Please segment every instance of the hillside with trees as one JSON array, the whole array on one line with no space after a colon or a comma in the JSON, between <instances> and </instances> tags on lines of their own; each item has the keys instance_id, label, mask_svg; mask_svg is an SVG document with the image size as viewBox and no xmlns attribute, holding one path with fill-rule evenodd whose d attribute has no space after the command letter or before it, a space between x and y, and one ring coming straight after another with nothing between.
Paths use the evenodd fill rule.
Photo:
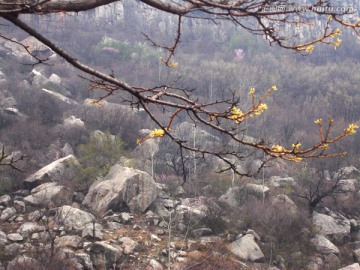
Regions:
<instances>
[{"instance_id":1,"label":"hillside with trees","mask_svg":"<svg viewBox=\"0 0 360 270\"><path fill-rule=\"evenodd\" d=\"M360 114L360 67L359 18L357 1L342 3L331 1L331 5L352 8L352 12L314 9L325 1L299 1L302 6L313 7L311 12L294 11L287 14L281 8L268 15L268 1L241 1L236 5L231 1L168 2L164 1L78 1L78 6L68 6L60 1L37 1L33 3L1 2L0 77L0 269L295 269L360 269L360 247L359 168L360 136L357 132ZM274 1L273 6L291 5L285 1ZM353 268L341 268L353 264Z\"/></svg>"}]
</instances>

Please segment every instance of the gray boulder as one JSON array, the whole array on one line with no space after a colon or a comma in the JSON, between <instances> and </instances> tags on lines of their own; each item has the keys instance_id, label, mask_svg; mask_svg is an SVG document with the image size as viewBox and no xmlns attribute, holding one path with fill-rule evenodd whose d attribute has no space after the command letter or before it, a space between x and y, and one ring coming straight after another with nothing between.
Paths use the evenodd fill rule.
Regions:
<instances>
[{"instance_id":1,"label":"gray boulder","mask_svg":"<svg viewBox=\"0 0 360 270\"><path fill-rule=\"evenodd\" d=\"M59 225L63 225L67 231L73 230L77 231L81 231L85 228L87 224L93 223L95 219L94 215L88 212L66 205L63 206L56 209L56 220Z\"/></svg>"},{"instance_id":2,"label":"gray boulder","mask_svg":"<svg viewBox=\"0 0 360 270\"><path fill-rule=\"evenodd\" d=\"M103 265L104 266L108 269L113 266L114 263L118 263L121 262L121 257L123 253L123 252L122 248L118 246L105 241L100 241L92 244L90 248L90 254L91 260L93 263L95 267L95 269L104 269Z\"/></svg>"},{"instance_id":3,"label":"gray boulder","mask_svg":"<svg viewBox=\"0 0 360 270\"><path fill-rule=\"evenodd\" d=\"M117 164L110 169L108 174L103 181L95 182L90 188L88 193L85 197L83 204L100 213L104 213L108 210L120 210L125 207L129 208L132 213L142 213L153 203L159 193L159 189L157 185L150 175L139 170L123 167Z\"/></svg>"},{"instance_id":4,"label":"gray boulder","mask_svg":"<svg viewBox=\"0 0 360 270\"><path fill-rule=\"evenodd\" d=\"M315 227L319 230L319 233L326 235L342 235L349 234L350 232L350 221L342 215L332 212L331 211L329 215L321 214L323 213L314 212L313 215L313 223Z\"/></svg>"},{"instance_id":5,"label":"gray boulder","mask_svg":"<svg viewBox=\"0 0 360 270\"><path fill-rule=\"evenodd\" d=\"M28 189L32 189L46 182L61 182L72 178L74 174L74 169L78 162L76 158L72 154L65 157L57 160L44 167L30 176L24 180L24 186Z\"/></svg>"},{"instance_id":6,"label":"gray boulder","mask_svg":"<svg viewBox=\"0 0 360 270\"><path fill-rule=\"evenodd\" d=\"M1 196L0 199L0 205L6 207L8 206L11 200L11 197L10 196L6 194L6 195Z\"/></svg>"},{"instance_id":7,"label":"gray boulder","mask_svg":"<svg viewBox=\"0 0 360 270\"><path fill-rule=\"evenodd\" d=\"M1 214L0 219L0 221L7 221L14 217L15 216L17 212L15 208L14 207L10 207L5 209L4 209Z\"/></svg>"},{"instance_id":8,"label":"gray boulder","mask_svg":"<svg viewBox=\"0 0 360 270\"><path fill-rule=\"evenodd\" d=\"M312 245L313 244L317 251L323 255L334 254L339 254L339 249L323 235L319 234L317 234L311 241Z\"/></svg>"},{"instance_id":9,"label":"gray boulder","mask_svg":"<svg viewBox=\"0 0 360 270\"><path fill-rule=\"evenodd\" d=\"M239 238L233 242L228 245L227 248L235 255L240 259L242 260L254 262L255 261L263 261L265 257L257 243L256 243L254 239L254 235L250 234L246 234L246 235Z\"/></svg>"},{"instance_id":10,"label":"gray boulder","mask_svg":"<svg viewBox=\"0 0 360 270\"><path fill-rule=\"evenodd\" d=\"M49 182L51 183L46 183L42 184L31 190L31 195L24 198L24 202L29 205L34 206L39 206L43 205L44 206L55 207L60 206L66 204L71 204L72 200L73 192L68 188L59 184L54 182Z\"/></svg>"},{"instance_id":11,"label":"gray boulder","mask_svg":"<svg viewBox=\"0 0 360 270\"><path fill-rule=\"evenodd\" d=\"M124 252L124 254L129 255L127 254L132 254L136 248L137 248L138 244L137 242L128 237L121 237L120 239L119 237L119 242L120 242Z\"/></svg>"},{"instance_id":12,"label":"gray boulder","mask_svg":"<svg viewBox=\"0 0 360 270\"><path fill-rule=\"evenodd\" d=\"M18 233L12 233L7 235L8 240L10 240L12 242L20 242L24 240L22 239L24 239L22 235Z\"/></svg>"}]
</instances>

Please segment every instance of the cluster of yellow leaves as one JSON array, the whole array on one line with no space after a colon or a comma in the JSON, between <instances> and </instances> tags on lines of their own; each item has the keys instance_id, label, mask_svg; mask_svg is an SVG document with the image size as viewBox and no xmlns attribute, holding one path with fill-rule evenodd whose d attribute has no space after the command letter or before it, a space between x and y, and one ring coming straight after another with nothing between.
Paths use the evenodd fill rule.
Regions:
<instances>
[{"instance_id":1,"label":"cluster of yellow leaves","mask_svg":"<svg viewBox=\"0 0 360 270\"><path fill-rule=\"evenodd\" d=\"M282 145L274 145L271 147L271 151L273 155L278 157L280 156L285 159L291 161L295 162L299 162L302 161L303 158L299 156L294 155L299 149L301 145L301 143L294 143L296 144L292 144L292 149L290 150L285 149Z\"/></svg>"},{"instance_id":2,"label":"cluster of yellow leaves","mask_svg":"<svg viewBox=\"0 0 360 270\"><path fill-rule=\"evenodd\" d=\"M345 133L352 135L356 133L356 129L360 128L359 127L359 126L353 123L351 123L345 131Z\"/></svg>"},{"instance_id":3,"label":"cluster of yellow leaves","mask_svg":"<svg viewBox=\"0 0 360 270\"><path fill-rule=\"evenodd\" d=\"M249 117L251 118L255 116L257 116L261 114L266 110L268 109L268 105L266 103L260 102L252 107L250 110L245 113L240 109L235 106L231 106L229 114L230 114L227 118L231 120L235 121L235 123L239 124L241 123ZM254 103L255 95L255 88L251 87L249 91L249 94L253 97L253 101ZM265 95L263 99L265 99L268 94L272 91L276 91L277 87L276 86L272 86Z\"/></svg>"},{"instance_id":4,"label":"cluster of yellow leaves","mask_svg":"<svg viewBox=\"0 0 360 270\"><path fill-rule=\"evenodd\" d=\"M306 47L305 51L308 53L312 53L315 47L314 45L310 45Z\"/></svg>"},{"instance_id":5,"label":"cluster of yellow leaves","mask_svg":"<svg viewBox=\"0 0 360 270\"><path fill-rule=\"evenodd\" d=\"M156 129L152 130L149 134L150 139L151 138L158 137L163 137L165 135L165 131L162 129Z\"/></svg>"},{"instance_id":6,"label":"cluster of yellow leaves","mask_svg":"<svg viewBox=\"0 0 360 270\"><path fill-rule=\"evenodd\" d=\"M139 137L136 141L137 144L140 144L148 139L155 138L160 138L164 136L165 135L165 131L162 129L156 129L156 128L150 132L147 136L140 138Z\"/></svg>"},{"instance_id":7,"label":"cluster of yellow leaves","mask_svg":"<svg viewBox=\"0 0 360 270\"><path fill-rule=\"evenodd\" d=\"M231 115L230 114L229 119L233 120L238 124L240 124L244 119L244 113L239 109L235 106L234 106L230 109Z\"/></svg>"}]
</instances>

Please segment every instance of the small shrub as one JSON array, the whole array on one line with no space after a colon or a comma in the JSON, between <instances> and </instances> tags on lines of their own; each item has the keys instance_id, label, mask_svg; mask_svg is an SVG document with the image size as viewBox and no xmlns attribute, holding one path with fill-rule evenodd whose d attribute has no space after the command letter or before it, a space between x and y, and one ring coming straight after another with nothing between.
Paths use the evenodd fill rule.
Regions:
<instances>
[{"instance_id":1,"label":"small shrub","mask_svg":"<svg viewBox=\"0 0 360 270\"><path fill-rule=\"evenodd\" d=\"M108 132L107 132L102 135L92 135L87 143L79 145L77 149L80 164L76 173L76 181L80 184L90 185L98 176L102 177L106 175L111 167L119 160L119 158L125 154L124 143L119 137L112 135Z\"/></svg>"}]
</instances>

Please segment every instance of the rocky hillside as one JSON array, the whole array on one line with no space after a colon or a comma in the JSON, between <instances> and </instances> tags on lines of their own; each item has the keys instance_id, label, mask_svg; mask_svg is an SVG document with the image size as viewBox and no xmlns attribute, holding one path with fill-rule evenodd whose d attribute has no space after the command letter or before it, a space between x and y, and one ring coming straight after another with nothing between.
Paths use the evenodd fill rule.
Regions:
<instances>
[{"instance_id":1,"label":"rocky hillside","mask_svg":"<svg viewBox=\"0 0 360 270\"><path fill-rule=\"evenodd\" d=\"M113 165L106 176L94 182L85 193L74 191L71 186L77 160L72 154L54 161L28 177L23 182L24 188L0 197L0 230L1 269L150 269L349 269L360 269L360 218L354 211L350 214L333 204L335 211L325 207L319 207L310 213L304 212L302 204L292 194L301 183L297 178L273 176L261 184L253 178L250 183L236 183L218 198L212 194L213 185L206 185L196 197L173 183L157 183L148 173L118 164ZM342 195L336 198L344 206L357 200L360 186L358 180L346 178L358 170L352 167L343 169L337 173L342 175L338 191ZM337 177L335 172L330 178ZM296 204L290 197L295 198Z\"/></svg>"},{"instance_id":2,"label":"rocky hillside","mask_svg":"<svg viewBox=\"0 0 360 270\"><path fill-rule=\"evenodd\" d=\"M182 182L183 167L177 151L165 138L160 142L153 138L136 146L136 139L149 133L152 127L143 112L116 103L113 98L98 105L93 99L97 95L84 91L88 86L83 80L74 79L76 72L48 49L34 39L26 37L20 41L28 45L28 50L38 52L56 65L45 66L17 65L13 63L29 63L30 59L24 48L7 40L0 40L0 141L6 151L14 157L24 157L17 165L21 171L1 168L0 187L0 270L37 269L157 269L360 269L360 209L358 205L360 194L359 171L352 166L327 171L320 166L318 170L294 166L278 161L257 174L262 161L255 158L242 161L237 164L239 171L252 172L254 178L238 178L229 171L220 175L213 172L228 169L226 164L214 158L194 162L192 153L185 153L186 165L190 164L187 183ZM222 145L222 138L180 120L173 132L186 141L196 140L196 144L204 148L215 148ZM125 2L115 7L96 10L97 16L127 22L126 16L132 16L130 12L147 14L146 20L152 22L153 13L126 7L133 2ZM165 32L170 22L159 25ZM47 31L45 23L39 22L43 31ZM240 146L228 145L233 149Z\"/></svg>"}]
</instances>

